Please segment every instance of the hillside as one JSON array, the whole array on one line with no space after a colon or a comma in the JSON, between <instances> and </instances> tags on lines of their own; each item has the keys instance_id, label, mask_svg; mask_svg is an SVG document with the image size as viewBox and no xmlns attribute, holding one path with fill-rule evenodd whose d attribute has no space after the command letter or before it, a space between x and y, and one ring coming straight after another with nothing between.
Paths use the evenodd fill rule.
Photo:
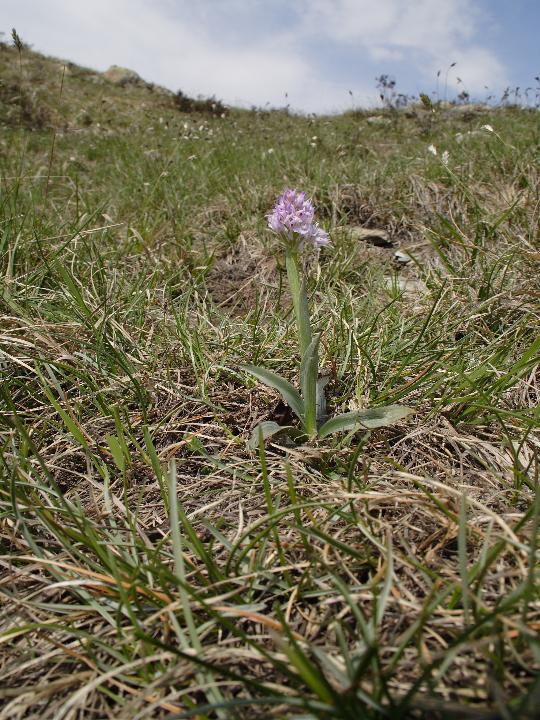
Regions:
<instances>
[{"instance_id":1,"label":"hillside","mask_svg":"<svg viewBox=\"0 0 540 720\"><path fill-rule=\"evenodd\" d=\"M20 56L16 48L3 44L0 48L0 66L1 78L0 93L1 109L0 122L9 127L15 127L22 124L26 129L36 131L54 128L67 132L81 131L93 127L102 128L102 133L128 127L134 122L145 123L157 113L175 110L175 98L172 92L143 80L134 73L131 76L120 68L116 72L100 73L77 65L71 62L49 57L23 49Z\"/></svg>"},{"instance_id":2,"label":"hillside","mask_svg":"<svg viewBox=\"0 0 540 720\"><path fill-rule=\"evenodd\" d=\"M297 117L285 111L242 110L194 103L141 80L118 85L98 73L24 49L0 46L0 534L0 719L181 718L372 718L538 718L540 601L538 538L540 519L539 469L540 127L538 111L524 108L413 104L403 109L355 110L336 117ZM254 364L283 375L296 386L300 360L282 242L267 226L266 216L285 186L305 191L333 244L302 254L313 327L321 336L319 354L330 414L403 403L413 412L392 426L353 430L293 444L276 435L252 451L246 443L259 421L299 427L277 390L258 382L241 366Z\"/></svg>"}]
</instances>

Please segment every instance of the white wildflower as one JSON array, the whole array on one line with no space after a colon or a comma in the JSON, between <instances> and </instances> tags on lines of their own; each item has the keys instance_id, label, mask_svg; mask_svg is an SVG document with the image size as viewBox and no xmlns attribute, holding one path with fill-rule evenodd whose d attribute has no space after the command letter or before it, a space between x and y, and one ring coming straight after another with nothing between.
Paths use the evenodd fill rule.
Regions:
<instances>
[{"instance_id":1,"label":"white wildflower","mask_svg":"<svg viewBox=\"0 0 540 720\"><path fill-rule=\"evenodd\" d=\"M427 149L432 155L437 156L437 150L435 146L436 145L430 144Z\"/></svg>"}]
</instances>

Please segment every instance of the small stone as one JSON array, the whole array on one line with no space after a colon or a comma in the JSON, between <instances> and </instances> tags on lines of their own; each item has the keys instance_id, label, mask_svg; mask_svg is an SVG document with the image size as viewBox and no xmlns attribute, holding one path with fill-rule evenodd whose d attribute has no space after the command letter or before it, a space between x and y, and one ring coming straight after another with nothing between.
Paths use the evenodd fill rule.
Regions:
<instances>
[{"instance_id":1,"label":"small stone","mask_svg":"<svg viewBox=\"0 0 540 720\"><path fill-rule=\"evenodd\" d=\"M377 247L390 248L394 247L394 243L387 231L382 229L366 228L358 226L354 226L347 229L353 239L369 243Z\"/></svg>"},{"instance_id":2,"label":"small stone","mask_svg":"<svg viewBox=\"0 0 540 720\"><path fill-rule=\"evenodd\" d=\"M401 265L409 264L412 260L411 256L406 253L406 252L399 250L394 253L394 258L397 263Z\"/></svg>"}]
</instances>

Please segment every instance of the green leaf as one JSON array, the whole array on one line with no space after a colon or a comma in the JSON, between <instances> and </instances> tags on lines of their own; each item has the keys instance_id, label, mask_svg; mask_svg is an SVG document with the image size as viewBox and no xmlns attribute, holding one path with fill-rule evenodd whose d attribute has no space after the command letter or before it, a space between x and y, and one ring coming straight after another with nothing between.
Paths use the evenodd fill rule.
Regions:
<instances>
[{"instance_id":1,"label":"green leaf","mask_svg":"<svg viewBox=\"0 0 540 720\"><path fill-rule=\"evenodd\" d=\"M280 376L264 368L252 365L242 365L239 367L254 376L268 386L278 390L281 394L284 400L303 423L304 404L298 391L286 380Z\"/></svg>"},{"instance_id":2,"label":"green leaf","mask_svg":"<svg viewBox=\"0 0 540 720\"><path fill-rule=\"evenodd\" d=\"M317 425L316 419L317 415L317 386L318 364L318 349L320 335L313 338L306 351L302 359L300 375L304 408L304 424L307 434L311 437L316 435Z\"/></svg>"},{"instance_id":3,"label":"green leaf","mask_svg":"<svg viewBox=\"0 0 540 720\"><path fill-rule=\"evenodd\" d=\"M255 450L259 445L260 434L262 433L262 437L263 441L270 437L271 437L284 431L289 426L282 426L273 421L266 421L257 425L252 431L248 444L249 449Z\"/></svg>"},{"instance_id":4,"label":"green leaf","mask_svg":"<svg viewBox=\"0 0 540 720\"><path fill-rule=\"evenodd\" d=\"M111 434L107 434L105 438L109 447L112 456L115 463L119 470L123 472L125 469L126 464L124 455L121 444L116 436Z\"/></svg>"},{"instance_id":5,"label":"green leaf","mask_svg":"<svg viewBox=\"0 0 540 720\"><path fill-rule=\"evenodd\" d=\"M288 440L295 441L306 437L303 432L292 426L282 426L273 421L264 421L256 426L253 430L248 443L248 448L255 451L259 446L259 433L262 431L263 441L271 437L283 435Z\"/></svg>"},{"instance_id":6,"label":"green leaf","mask_svg":"<svg viewBox=\"0 0 540 720\"><path fill-rule=\"evenodd\" d=\"M414 410L405 406L397 405L390 405L383 407L355 411L338 415L326 422L319 430L319 436L321 439L336 432L365 428L372 429L390 425L414 412Z\"/></svg>"},{"instance_id":7,"label":"green leaf","mask_svg":"<svg viewBox=\"0 0 540 720\"><path fill-rule=\"evenodd\" d=\"M327 374L317 380L316 389L316 413L317 427L322 426L327 419L327 412L325 388L331 378Z\"/></svg>"}]
</instances>

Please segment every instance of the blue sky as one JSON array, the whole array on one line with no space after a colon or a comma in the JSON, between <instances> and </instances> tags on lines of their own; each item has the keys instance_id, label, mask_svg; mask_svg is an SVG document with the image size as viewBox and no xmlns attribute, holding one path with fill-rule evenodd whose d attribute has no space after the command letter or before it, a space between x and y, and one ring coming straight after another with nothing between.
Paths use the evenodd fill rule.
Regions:
<instances>
[{"instance_id":1,"label":"blue sky","mask_svg":"<svg viewBox=\"0 0 540 720\"><path fill-rule=\"evenodd\" d=\"M400 93L435 92L437 70L442 71L438 89L443 96L447 67L454 62L458 63L448 74L448 96L465 87L473 97L484 99L489 92L499 96L507 85L525 87L535 85L533 77L540 74L540 0L294 0L154 0L2 0L2 29L7 35L12 27L37 50L103 71L113 63L134 69L146 79L189 94L215 95L230 104L283 106L288 101L293 108L306 112L333 112L351 107L350 89L357 105L374 105L377 101L375 77L385 72L395 78Z\"/></svg>"}]
</instances>

